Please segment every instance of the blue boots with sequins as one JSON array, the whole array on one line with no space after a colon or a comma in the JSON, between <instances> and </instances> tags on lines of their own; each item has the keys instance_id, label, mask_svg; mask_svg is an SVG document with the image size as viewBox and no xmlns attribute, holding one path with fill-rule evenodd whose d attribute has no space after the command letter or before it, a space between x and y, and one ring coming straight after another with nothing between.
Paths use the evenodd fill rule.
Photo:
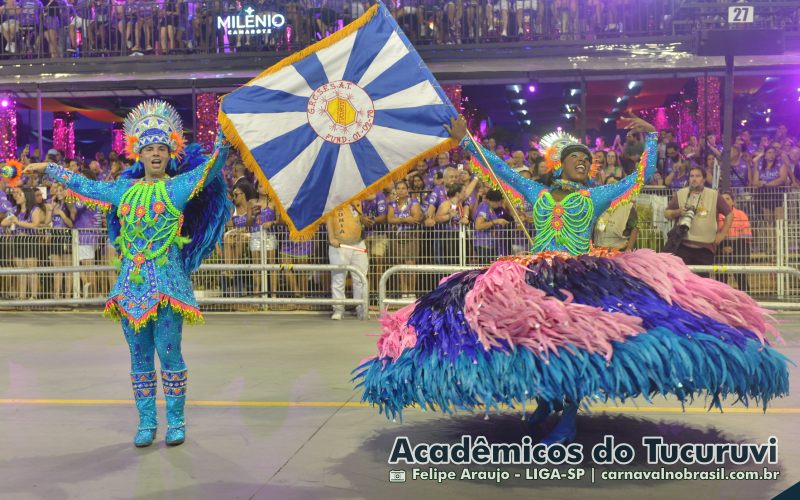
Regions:
<instances>
[{"instance_id":1,"label":"blue boots with sequins","mask_svg":"<svg viewBox=\"0 0 800 500\"><path fill-rule=\"evenodd\" d=\"M560 401L551 402L541 398L536 398L537 404L536 410L528 417L527 422L529 426L535 426L541 424L546 421L553 412L558 412L563 411L563 405Z\"/></svg>"},{"instance_id":2,"label":"blue boots with sequins","mask_svg":"<svg viewBox=\"0 0 800 500\"><path fill-rule=\"evenodd\" d=\"M578 405L568 399L562 404L560 401L552 402L547 401L541 398L537 398L538 407L528 419L528 425L532 427L540 424L547 420L550 414L556 412L561 412L560 419L556 426L540 443L547 445L559 443L566 444L574 441L576 434L576 421L578 409Z\"/></svg>"},{"instance_id":3,"label":"blue boots with sequins","mask_svg":"<svg viewBox=\"0 0 800 500\"><path fill-rule=\"evenodd\" d=\"M135 402L139 415L139 423L136 434L134 438L134 445L137 447L146 447L152 444L156 434L157 424L156 398L157 386L156 371L149 372L131 372L131 378L134 394Z\"/></svg>"},{"instance_id":4,"label":"blue boots with sequins","mask_svg":"<svg viewBox=\"0 0 800 500\"><path fill-rule=\"evenodd\" d=\"M185 440L185 419L184 415L185 399L187 376L187 369L179 371L172 371L162 370L162 381L166 402L166 413L168 426L165 439L167 445L174 446L182 444Z\"/></svg>"},{"instance_id":5,"label":"blue boots with sequins","mask_svg":"<svg viewBox=\"0 0 800 500\"><path fill-rule=\"evenodd\" d=\"M563 410L559 420L555 427L540 443L547 445L558 444L567 444L573 442L576 436L576 422L578 410L578 404L569 400L565 400Z\"/></svg>"},{"instance_id":6,"label":"blue boots with sequins","mask_svg":"<svg viewBox=\"0 0 800 500\"><path fill-rule=\"evenodd\" d=\"M156 400L157 384L156 371L149 372L131 372L131 379L134 392L135 402L139 415L139 423L134 440L135 447L146 447L151 445L155 439L157 427L157 419ZM185 419L184 414L187 370L175 371L162 370L162 381L166 402L167 429L165 441L167 445L174 446L182 444L185 440Z\"/></svg>"}]
</instances>

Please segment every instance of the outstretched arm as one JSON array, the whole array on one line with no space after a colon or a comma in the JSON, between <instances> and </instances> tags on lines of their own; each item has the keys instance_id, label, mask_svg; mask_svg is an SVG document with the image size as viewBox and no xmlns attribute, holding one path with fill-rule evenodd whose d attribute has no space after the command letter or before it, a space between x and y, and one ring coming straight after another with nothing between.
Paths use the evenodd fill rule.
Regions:
<instances>
[{"instance_id":1,"label":"outstretched arm","mask_svg":"<svg viewBox=\"0 0 800 500\"><path fill-rule=\"evenodd\" d=\"M118 205L122 196L131 184L130 180L106 181L98 181L89 179L55 164L43 162L29 164L23 173L28 174L39 174L43 173L56 182L62 184L72 191L84 202L90 205L94 204L106 209L110 205Z\"/></svg>"},{"instance_id":2,"label":"outstretched arm","mask_svg":"<svg viewBox=\"0 0 800 500\"><path fill-rule=\"evenodd\" d=\"M182 207L208 185L214 177L220 173L226 162L231 145L226 139L221 130L218 134L213 152L208 158L205 164L197 167L190 171L176 176L173 180L175 184L174 190L175 198L173 201L176 205Z\"/></svg>"},{"instance_id":3,"label":"outstretched arm","mask_svg":"<svg viewBox=\"0 0 800 500\"><path fill-rule=\"evenodd\" d=\"M491 152L479 145L472 140L466 127L466 121L461 115L457 120L452 118L450 126L444 125L453 139L459 141L460 147L468 152L486 167L492 170L497 176L511 187L516 190L532 203L536 198L546 187L538 182L524 178L516 172L504 161Z\"/></svg>"},{"instance_id":4,"label":"outstretched arm","mask_svg":"<svg viewBox=\"0 0 800 500\"><path fill-rule=\"evenodd\" d=\"M656 172L658 156L657 151L658 134L653 126L638 118L632 117L629 124L626 128L646 133L645 148L636 170L617 183L597 187L590 189L591 197L595 207L595 213L601 214L611 206L630 201Z\"/></svg>"}]
</instances>

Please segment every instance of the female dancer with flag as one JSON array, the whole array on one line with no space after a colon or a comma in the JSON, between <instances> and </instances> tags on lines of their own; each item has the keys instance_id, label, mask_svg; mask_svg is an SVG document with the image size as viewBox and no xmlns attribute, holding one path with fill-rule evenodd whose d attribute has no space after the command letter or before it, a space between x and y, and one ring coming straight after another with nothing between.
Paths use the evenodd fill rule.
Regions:
<instances>
[{"instance_id":1,"label":"female dancer with flag","mask_svg":"<svg viewBox=\"0 0 800 500\"><path fill-rule=\"evenodd\" d=\"M53 164L39 163L29 165L24 173L42 173L73 191L73 195L88 204L108 209L109 235L121 257L121 271L105 307L105 315L120 319L131 356L131 379L140 422L133 443L138 447L150 446L155 438L157 423L155 398L157 387L153 353L158 353L167 408L166 444L177 445L185 441L184 412L187 372L181 352L182 323L203 321L193 293L190 275L220 240L230 210L221 174L230 146L220 132L213 153L208 159L200 155L198 146L192 145L184 151L181 120L176 110L164 101L151 100L141 104L127 116L125 126L129 155L138 160L114 182L93 181Z\"/></svg>"},{"instance_id":2,"label":"female dancer with flag","mask_svg":"<svg viewBox=\"0 0 800 500\"><path fill-rule=\"evenodd\" d=\"M493 154L476 144L467 131L463 116L446 126L452 138L531 203L536 231L531 256L502 258L487 268L454 274L415 303L382 320L384 332L378 342L378 354L360 365L356 378L364 391L362 399L377 404L387 416L396 417L410 404L451 413L458 409L499 409L500 405L515 407L535 398L539 406L528 421L533 424L544 420L552 411L563 411L561 420L543 443L573 441L577 409L580 403L674 394L683 402L703 393L712 396L712 406L721 407L721 399L732 394L747 405L751 397L765 407L770 399L788 394L787 360L767 343L767 333L781 339L756 303L747 295L718 282L696 276L674 256L646 250L624 253L593 250L590 238L595 219L609 207L630 201L656 169L656 129L639 118L631 118L627 128L646 133L646 150L636 172L615 184L589 188L591 156L587 147L563 136L554 138L546 154L556 179L550 187L519 175Z\"/></svg>"}]
</instances>

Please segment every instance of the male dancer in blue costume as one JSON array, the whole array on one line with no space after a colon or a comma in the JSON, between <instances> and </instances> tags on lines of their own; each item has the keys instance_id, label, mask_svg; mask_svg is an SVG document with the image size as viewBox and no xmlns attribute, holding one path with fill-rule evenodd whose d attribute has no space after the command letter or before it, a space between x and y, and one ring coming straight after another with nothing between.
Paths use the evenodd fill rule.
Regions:
<instances>
[{"instance_id":1,"label":"male dancer in blue costume","mask_svg":"<svg viewBox=\"0 0 800 500\"><path fill-rule=\"evenodd\" d=\"M185 441L185 422L184 413L187 371L181 352L182 323L185 318L189 323L203 321L193 293L190 275L219 240L229 211L221 172L230 147L221 133L218 137L213 154L207 159L190 155L195 163L185 161L180 167L177 163L183 152L182 123L178 114L168 103L153 100L143 103L130 113L125 122L128 150L138 161L114 182L93 181L53 164L37 163L27 166L25 174L42 173L73 191L74 196L86 202L109 210L109 234L121 258L121 267L118 279L109 297L104 314L119 319L131 354L131 379L140 422L133 443L138 447L150 446L155 438L157 423L156 400L157 382L153 353L158 353L167 408L166 444L179 445Z\"/></svg>"}]
</instances>

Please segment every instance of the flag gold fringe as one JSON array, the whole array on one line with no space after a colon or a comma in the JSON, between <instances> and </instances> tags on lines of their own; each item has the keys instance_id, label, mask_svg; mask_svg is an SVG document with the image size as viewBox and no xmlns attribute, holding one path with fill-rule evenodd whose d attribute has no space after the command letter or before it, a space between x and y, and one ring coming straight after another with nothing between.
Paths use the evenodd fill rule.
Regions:
<instances>
[{"instance_id":1,"label":"flag gold fringe","mask_svg":"<svg viewBox=\"0 0 800 500\"><path fill-rule=\"evenodd\" d=\"M310 240L317 231L317 226L325 220L325 214L300 231L288 216L285 208L255 159L237 132L234 125L222 110L222 105L220 105L218 117L221 128L226 137L238 150L246 167L256 176L260 184L264 186L272 199L282 219L290 230L290 238L295 241ZM245 85L278 71L320 50L329 47L355 32L369 22L375 16L380 4L375 4L356 20L346 26L341 30L310 46L284 59L264 71ZM387 182L396 180L406 175L416 164L419 160L426 159L433 155L448 151L456 147L458 142L449 139L426 151L403 164L353 197L341 203L326 214L346 206L355 201L368 197L382 189ZM219 101L224 101L225 95Z\"/></svg>"}]
</instances>

